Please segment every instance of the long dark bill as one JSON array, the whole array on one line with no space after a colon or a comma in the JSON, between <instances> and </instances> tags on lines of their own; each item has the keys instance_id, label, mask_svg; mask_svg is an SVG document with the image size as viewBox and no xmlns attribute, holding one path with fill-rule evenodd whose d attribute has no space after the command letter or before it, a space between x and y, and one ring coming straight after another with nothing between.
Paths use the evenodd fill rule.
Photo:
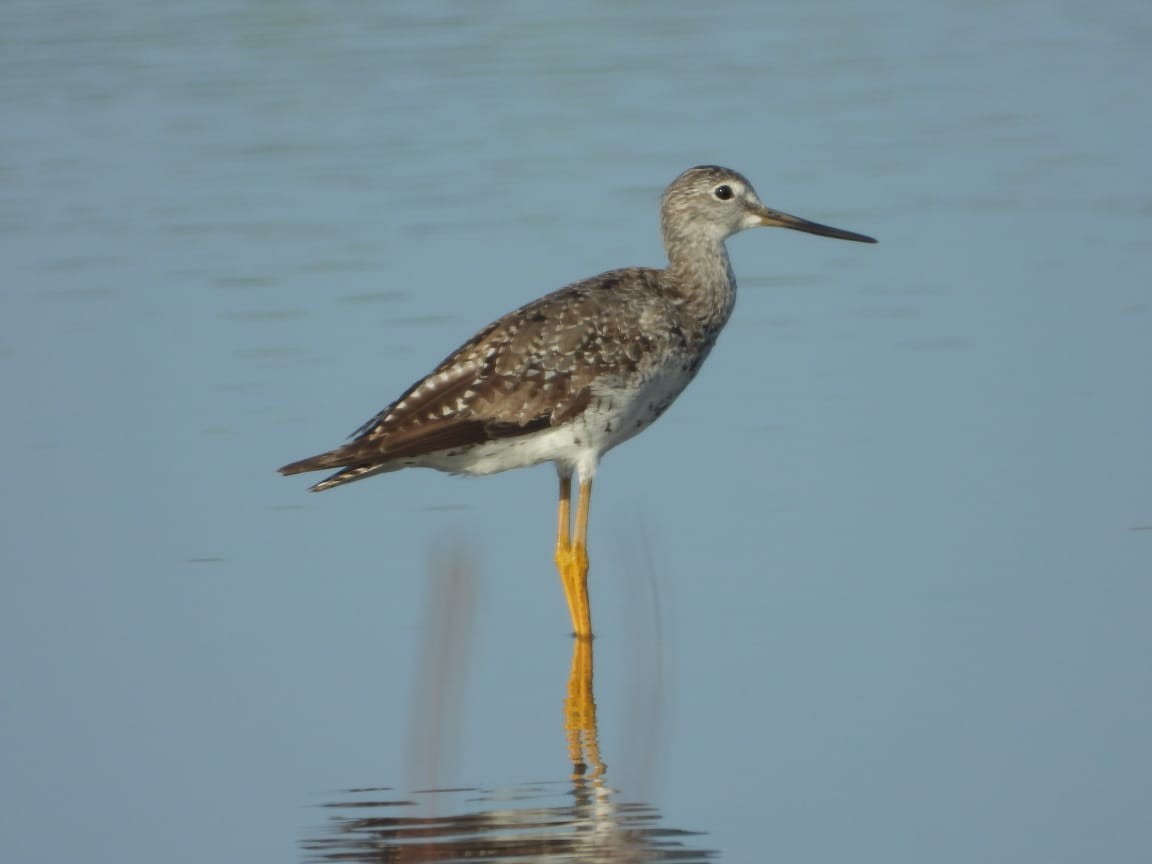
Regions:
<instances>
[{"instance_id":1,"label":"long dark bill","mask_svg":"<svg viewBox=\"0 0 1152 864\"><path fill-rule=\"evenodd\" d=\"M843 230L807 220L788 214L766 208L760 215L762 225L769 226L783 227L812 234L845 240L867 243L877 243L875 239L869 236Z\"/></svg>"}]
</instances>

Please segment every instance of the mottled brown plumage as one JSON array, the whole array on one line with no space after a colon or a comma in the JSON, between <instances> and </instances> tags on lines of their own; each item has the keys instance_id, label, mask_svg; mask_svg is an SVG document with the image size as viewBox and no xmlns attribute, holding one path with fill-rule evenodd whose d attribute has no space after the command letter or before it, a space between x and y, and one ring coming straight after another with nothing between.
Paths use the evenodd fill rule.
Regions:
<instances>
[{"instance_id":1,"label":"mottled brown plumage","mask_svg":"<svg viewBox=\"0 0 1152 864\"><path fill-rule=\"evenodd\" d=\"M318 491L398 467L422 457L543 430L574 420L592 403L597 385L623 389L637 376L650 377L658 357L693 355L688 346L706 338L694 322L682 320L679 295L661 284L660 271L636 268L612 271L554 292L512 312L485 328L354 433L353 441L335 450L283 467L283 474L338 467L345 469L313 487ZM694 372L699 363L687 360L685 365ZM630 325L643 322L642 330Z\"/></svg>"}]
</instances>

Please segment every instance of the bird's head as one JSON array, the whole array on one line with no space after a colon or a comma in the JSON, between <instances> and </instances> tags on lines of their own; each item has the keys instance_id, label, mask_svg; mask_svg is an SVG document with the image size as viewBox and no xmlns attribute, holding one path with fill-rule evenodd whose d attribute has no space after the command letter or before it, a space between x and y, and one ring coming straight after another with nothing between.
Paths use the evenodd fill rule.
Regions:
<instances>
[{"instance_id":1,"label":"bird's head","mask_svg":"<svg viewBox=\"0 0 1152 864\"><path fill-rule=\"evenodd\" d=\"M704 165L688 169L672 182L662 196L661 219L665 237L694 236L720 242L735 233L752 227L783 227L818 235L859 242L876 243L873 238L810 221L768 208L763 204L749 181L738 172L718 166Z\"/></svg>"}]
</instances>

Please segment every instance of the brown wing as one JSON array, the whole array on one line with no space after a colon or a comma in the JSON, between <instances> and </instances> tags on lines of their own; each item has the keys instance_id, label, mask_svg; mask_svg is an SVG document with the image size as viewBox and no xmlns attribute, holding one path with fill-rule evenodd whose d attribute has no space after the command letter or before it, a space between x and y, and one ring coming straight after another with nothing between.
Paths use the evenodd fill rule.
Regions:
<instances>
[{"instance_id":1,"label":"brown wing","mask_svg":"<svg viewBox=\"0 0 1152 864\"><path fill-rule=\"evenodd\" d=\"M352 441L338 449L280 469L286 473L337 467L356 468L344 482L379 472L387 462L529 433L563 422L581 413L591 401L594 386L601 378L633 368L651 349L650 340L638 336L630 342L620 339L620 322L640 310L630 309L628 296L615 291L624 272L641 275L649 271L615 271L555 292L507 315L485 328L356 432Z\"/></svg>"},{"instance_id":2,"label":"brown wing","mask_svg":"<svg viewBox=\"0 0 1152 864\"><path fill-rule=\"evenodd\" d=\"M386 409L358 430L354 441L342 448L343 457L351 460L412 457L537 431L575 415L587 405L588 395L575 372L578 364L563 355L571 347L558 341L557 323L544 299L498 320L444 360L432 373L414 385Z\"/></svg>"}]
</instances>

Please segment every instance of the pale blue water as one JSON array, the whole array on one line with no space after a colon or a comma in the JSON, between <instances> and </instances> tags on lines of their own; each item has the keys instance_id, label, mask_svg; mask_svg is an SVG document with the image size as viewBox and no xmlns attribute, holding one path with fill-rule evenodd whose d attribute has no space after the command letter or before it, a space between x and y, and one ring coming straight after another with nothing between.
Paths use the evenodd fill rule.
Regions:
<instances>
[{"instance_id":1,"label":"pale blue water","mask_svg":"<svg viewBox=\"0 0 1152 864\"><path fill-rule=\"evenodd\" d=\"M655 212L662 187L686 166L713 161L747 173L768 205L880 239L876 248L783 232L747 232L729 244L742 292L733 322L698 380L658 425L605 459L593 504L592 575L601 746L615 798L726 860L937 862L1142 861L1152 856L1152 697L1148 669L1152 599L1152 208L1147 87L1152 75L1152 12L1143 4L837 2L568 4L562 12L529 3L9 3L0 6L0 445L7 457L0 517L0 852L3 862L299 860L345 789L477 788L475 812L492 810L495 791L569 782L562 709L570 651L563 598L552 566L554 477L547 467L473 481L408 471L314 497L274 468L336 444L483 323L536 295L611 267L662 262ZM447 645L428 646L421 634L455 603L427 586L438 555L460 542L473 559L475 603Z\"/></svg>"}]
</instances>

